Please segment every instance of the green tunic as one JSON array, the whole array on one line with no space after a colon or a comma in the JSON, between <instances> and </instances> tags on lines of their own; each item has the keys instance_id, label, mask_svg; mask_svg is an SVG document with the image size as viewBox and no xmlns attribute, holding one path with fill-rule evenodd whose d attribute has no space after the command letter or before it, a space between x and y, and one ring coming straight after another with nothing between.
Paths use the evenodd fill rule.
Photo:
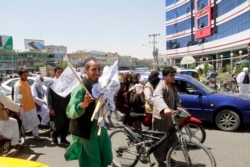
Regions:
<instances>
[{"instance_id":1,"label":"green tunic","mask_svg":"<svg viewBox=\"0 0 250 167\"><path fill-rule=\"evenodd\" d=\"M88 140L79 136L71 135L70 145L66 150L64 156L67 161L72 160L76 160L78 159L80 167L106 167L111 164L112 160L112 157L111 142L106 129L102 126L101 134L99 137L97 134L98 130L98 126L96 121L94 121L91 128L90 140ZM71 96L71 98L66 110L67 116L71 119L75 119L81 117L85 112L86 111L79 108L80 104L83 100L84 91L81 85L79 85L72 91Z\"/></svg>"}]
</instances>

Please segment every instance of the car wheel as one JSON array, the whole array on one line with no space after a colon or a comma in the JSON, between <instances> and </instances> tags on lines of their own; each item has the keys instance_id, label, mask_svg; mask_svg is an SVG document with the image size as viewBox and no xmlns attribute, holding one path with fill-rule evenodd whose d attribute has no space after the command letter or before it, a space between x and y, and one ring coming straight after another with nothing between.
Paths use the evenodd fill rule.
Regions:
<instances>
[{"instance_id":1,"label":"car wheel","mask_svg":"<svg viewBox=\"0 0 250 167\"><path fill-rule=\"evenodd\" d=\"M241 121L239 115L235 112L231 110L227 109L225 110L223 110L219 112L218 113L216 116L215 120L216 126L220 129L224 131L236 131L239 127L241 123Z\"/></svg>"}]
</instances>

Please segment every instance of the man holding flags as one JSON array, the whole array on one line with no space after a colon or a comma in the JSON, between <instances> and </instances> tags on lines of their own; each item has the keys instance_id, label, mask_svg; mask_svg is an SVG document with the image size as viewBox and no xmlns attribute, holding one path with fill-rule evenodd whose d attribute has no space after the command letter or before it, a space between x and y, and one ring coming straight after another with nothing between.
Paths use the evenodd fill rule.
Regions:
<instances>
[{"instance_id":1,"label":"man holding flags","mask_svg":"<svg viewBox=\"0 0 250 167\"><path fill-rule=\"evenodd\" d=\"M69 103L67 107L67 116L71 119L70 122L69 130L72 135L71 136L70 146L67 149L65 153L65 160L79 160L79 167L107 167L112 161L112 157L111 142L107 131L102 125L100 117L101 113L105 112L107 111L102 111L107 109L105 106L109 99L105 96L104 87L102 87L98 81L101 74L101 66L99 61L95 57L91 57L86 59L84 63L85 73L84 77L82 79L82 83L75 87L71 94L71 98ZM107 84L112 82L109 77L109 82L106 82L106 87L110 87ZM99 98L96 103L95 98ZM95 114L96 110L100 113ZM107 104L110 106L111 104ZM117 79L118 81L118 74Z\"/></svg>"}]
</instances>

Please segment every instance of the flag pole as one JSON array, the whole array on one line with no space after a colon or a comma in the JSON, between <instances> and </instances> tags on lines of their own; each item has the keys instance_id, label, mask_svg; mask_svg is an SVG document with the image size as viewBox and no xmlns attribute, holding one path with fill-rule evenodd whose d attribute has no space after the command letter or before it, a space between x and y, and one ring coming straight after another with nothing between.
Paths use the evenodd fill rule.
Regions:
<instances>
[{"instance_id":1,"label":"flag pole","mask_svg":"<svg viewBox=\"0 0 250 167\"><path fill-rule=\"evenodd\" d=\"M82 86L86 93L87 92L89 94L90 94L86 87L82 81L79 77L77 73L76 73L74 68L73 67L69 62L68 64L70 68L73 72L73 73L77 78L79 82L80 82Z\"/></svg>"},{"instance_id":2,"label":"flag pole","mask_svg":"<svg viewBox=\"0 0 250 167\"><path fill-rule=\"evenodd\" d=\"M92 122L94 119L94 117L99 110L100 108L103 97L103 95L100 95L98 99L97 100L95 109L92 115L91 120ZM90 94L90 93L87 89L83 82L81 80L78 75L75 71L73 67L69 62L68 64L70 68L73 72L73 73L77 78L81 84L86 93Z\"/></svg>"}]
</instances>

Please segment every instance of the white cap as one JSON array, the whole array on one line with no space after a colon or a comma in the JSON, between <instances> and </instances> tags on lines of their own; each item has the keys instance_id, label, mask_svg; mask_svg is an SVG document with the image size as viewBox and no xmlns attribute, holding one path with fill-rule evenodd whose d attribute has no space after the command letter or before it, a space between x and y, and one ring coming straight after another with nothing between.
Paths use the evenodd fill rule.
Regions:
<instances>
[{"instance_id":1,"label":"white cap","mask_svg":"<svg viewBox=\"0 0 250 167\"><path fill-rule=\"evenodd\" d=\"M244 72L248 72L250 70L246 67L244 67L243 70Z\"/></svg>"}]
</instances>

